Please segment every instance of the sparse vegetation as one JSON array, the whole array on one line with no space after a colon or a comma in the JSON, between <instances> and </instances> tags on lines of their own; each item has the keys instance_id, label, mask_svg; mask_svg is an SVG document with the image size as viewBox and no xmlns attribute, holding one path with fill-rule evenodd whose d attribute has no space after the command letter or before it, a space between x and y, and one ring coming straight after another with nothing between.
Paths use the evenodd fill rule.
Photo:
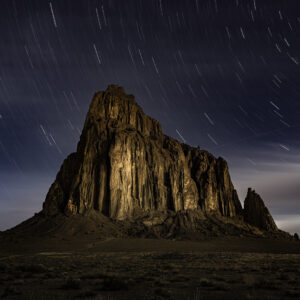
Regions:
<instances>
[{"instance_id":1,"label":"sparse vegetation","mask_svg":"<svg viewBox=\"0 0 300 300\"><path fill-rule=\"evenodd\" d=\"M79 279L69 278L67 278L65 282L61 287L63 289L69 290L69 289L71 290L76 289L80 289L81 287L81 283Z\"/></svg>"},{"instance_id":2,"label":"sparse vegetation","mask_svg":"<svg viewBox=\"0 0 300 300\"><path fill-rule=\"evenodd\" d=\"M21 293L19 289L15 286L14 285L10 285L5 287L2 295L2 298L4 298L12 296L20 295Z\"/></svg>"},{"instance_id":3,"label":"sparse vegetation","mask_svg":"<svg viewBox=\"0 0 300 300\"><path fill-rule=\"evenodd\" d=\"M5 264L1 263L0 264L0 272L4 272L7 268L7 266Z\"/></svg>"},{"instance_id":4,"label":"sparse vegetation","mask_svg":"<svg viewBox=\"0 0 300 300\"><path fill-rule=\"evenodd\" d=\"M296 299L300 297L300 254L284 254L244 252L186 251L179 251L174 246L183 247L187 243L183 241L171 243L172 248L167 248L163 251L128 251L124 252L108 250L93 250L77 252L47 252L39 254L27 254L15 256L0 256L0 296L9 299L98 299L104 300L133 299L187 299L191 300L210 299L212 295L218 295L218 299Z\"/></svg>"},{"instance_id":5,"label":"sparse vegetation","mask_svg":"<svg viewBox=\"0 0 300 300\"><path fill-rule=\"evenodd\" d=\"M28 264L30 265L25 264L24 265L20 265L16 267L16 270L23 272L32 273L36 274L39 273L44 273L48 271L46 267L40 264Z\"/></svg>"},{"instance_id":6,"label":"sparse vegetation","mask_svg":"<svg viewBox=\"0 0 300 300\"><path fill-rule=\"evenodd\" d=\"M128 288L128 286L125 280L121 279L122 278L108 276L103 279L103 281L102 285L99 289L99 290L104 291L114 291L127 290Z\"/></svg>"}]
</instances>

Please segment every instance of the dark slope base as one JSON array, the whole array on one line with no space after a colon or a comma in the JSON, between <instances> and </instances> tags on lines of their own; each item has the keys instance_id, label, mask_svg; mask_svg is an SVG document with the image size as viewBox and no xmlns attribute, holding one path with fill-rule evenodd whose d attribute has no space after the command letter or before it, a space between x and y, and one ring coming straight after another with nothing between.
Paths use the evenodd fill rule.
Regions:
<instances>
[{"instance_id":1,"label":"dark slope base","mask_svg":"<svg viewBox=\"0 0 300 300\"><path fill-rule=\"evenodd\" d=\"M177 240L188 241L202 241L220 238L248 238L282 240L294 240L290 234L279 230L273 232L261 230L254 226L248 224L238 218L227 218L216 215L206 215L205 217L201 211L167 212L158 212L125 221L120 221L111 219L96 211L92 211L83 215L67 216L60 214L51 217L45 216L42 212L27 220L10 230L0 233L0 241L4 248L10 249L13 251L19 247L21 251L32 248L34 243L38 248L43 240L47 244L62 246L69 243L77 244L78 249L83 249L92 244L99 241L103 241L111 238L120 239L132 239L136 238Z\"/></svg>"}]
</instances>

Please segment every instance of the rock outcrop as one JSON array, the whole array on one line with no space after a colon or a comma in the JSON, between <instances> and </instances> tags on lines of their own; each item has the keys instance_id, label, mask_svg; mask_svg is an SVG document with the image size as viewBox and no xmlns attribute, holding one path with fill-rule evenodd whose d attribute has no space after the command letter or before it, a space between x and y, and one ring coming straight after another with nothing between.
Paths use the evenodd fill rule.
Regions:
<instances>
[{"instance_id":1,"label":"rock outcrop","mask_svg":"<svg viewBox=\"0 0 300 300\"><path fill-rule=\"evenodd\" d=\"M111 85L103 92L96 93L89 109L76 153L72 153L64 162L46 197L43 207L43 211L47 216L62 213L69 215L83 214L91 210L96 210L111 218L119 220L127 219L148 211L173 211L200 210L205 213L229 217L242 216L242 208L236 192L231 181L226 161L221 158L216 158L208 152L182 144L176 140L163 134L160 124L154 119L148 117L138 105L132 95L126 95L122 87Z\"/></svg>"},{"instance_id":2,"label":"rock outcrop","mask_svg":"<svg viewBox=\"0 0 300 300\"><path fill-rule=\"evenodd\" d=\"M98 219L106 225L102 228L110 228L110 221L114 232L136 236L184 237L206 235L210 232L216 235L262 235L262 230L271 233L278 232L276 225L260 197L253 191L249 189L243 210L236 191L231 181L226 160L216 157L206 151L183 144L163 133L159 122L146 115L136 102L133 96L125 94L124 89L111 84L106 91L96 93L90 106L76 152L69 155L63 163L59 172L46 197L40 216L49 218L66 215L76 219L81 216L101 216L92 220L92 224ZM36 221L27 223L34 224Z\"/></svg>"},{"instance_id":3,"label":"rock outcrop","mask_svg":"<svg viewBox=\"0 0 300 300\"><path fill-rule=\"evenodd\" d=\"M278 229L272 217L260 196L253 190L249 187L248 191L244 204L244 220L248 223L261 229L268 231L277 231Z\"/></svg>"}]
</instances>

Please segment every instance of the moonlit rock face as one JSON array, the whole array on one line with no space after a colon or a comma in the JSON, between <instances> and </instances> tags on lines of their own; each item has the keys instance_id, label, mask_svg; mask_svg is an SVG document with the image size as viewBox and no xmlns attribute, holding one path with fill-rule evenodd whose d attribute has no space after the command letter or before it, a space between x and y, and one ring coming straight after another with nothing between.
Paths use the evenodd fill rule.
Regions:
<instances>
[{"instance_id":1,"label":"moonlit rock face","mask_svg":"<svg viewBox=\"0 0 300 300\"><path fill-rule=\"evenodd\" d=\"M47 195L43 208L44 214L51 215L62 213L69 215L82 214L91 210L97 210L112 218L121 220L133 217L143 211L168 211L201 210L206 213L214 213L224 216L231 216L242 215L242 208L236 192L231 182L227 164L221 157L217 159L207 152L181 143L163 134L160 124L155 120L145 115L141 108L137 105L133 96L126 95L123 88L112 85L104 92L96 93L89 109L76 153L72 153L64 162L58 174Z\"/></svg>"}]
</instances>

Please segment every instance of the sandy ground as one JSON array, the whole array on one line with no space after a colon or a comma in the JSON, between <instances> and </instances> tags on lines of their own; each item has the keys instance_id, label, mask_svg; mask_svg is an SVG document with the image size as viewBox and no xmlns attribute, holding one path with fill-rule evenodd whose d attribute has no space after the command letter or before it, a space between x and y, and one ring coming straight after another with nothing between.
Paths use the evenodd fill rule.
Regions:
<instances>
[{"instance_id":1,"label":"sandy ground","mask_svg":"<svg viewBox=\"0 0 300 300\"><path fill-rule=\"evenodd\" d=\"M33 240L27 243L6 243L1 245L0 254L0 297L7 299L166 299L292 299L300 299L300 242L258 239L224 238L205 240L196 242L184 241L149 239L122 239L94 240L89 237L82 238L78 240Z\"/></svg>"}]
</instances>

